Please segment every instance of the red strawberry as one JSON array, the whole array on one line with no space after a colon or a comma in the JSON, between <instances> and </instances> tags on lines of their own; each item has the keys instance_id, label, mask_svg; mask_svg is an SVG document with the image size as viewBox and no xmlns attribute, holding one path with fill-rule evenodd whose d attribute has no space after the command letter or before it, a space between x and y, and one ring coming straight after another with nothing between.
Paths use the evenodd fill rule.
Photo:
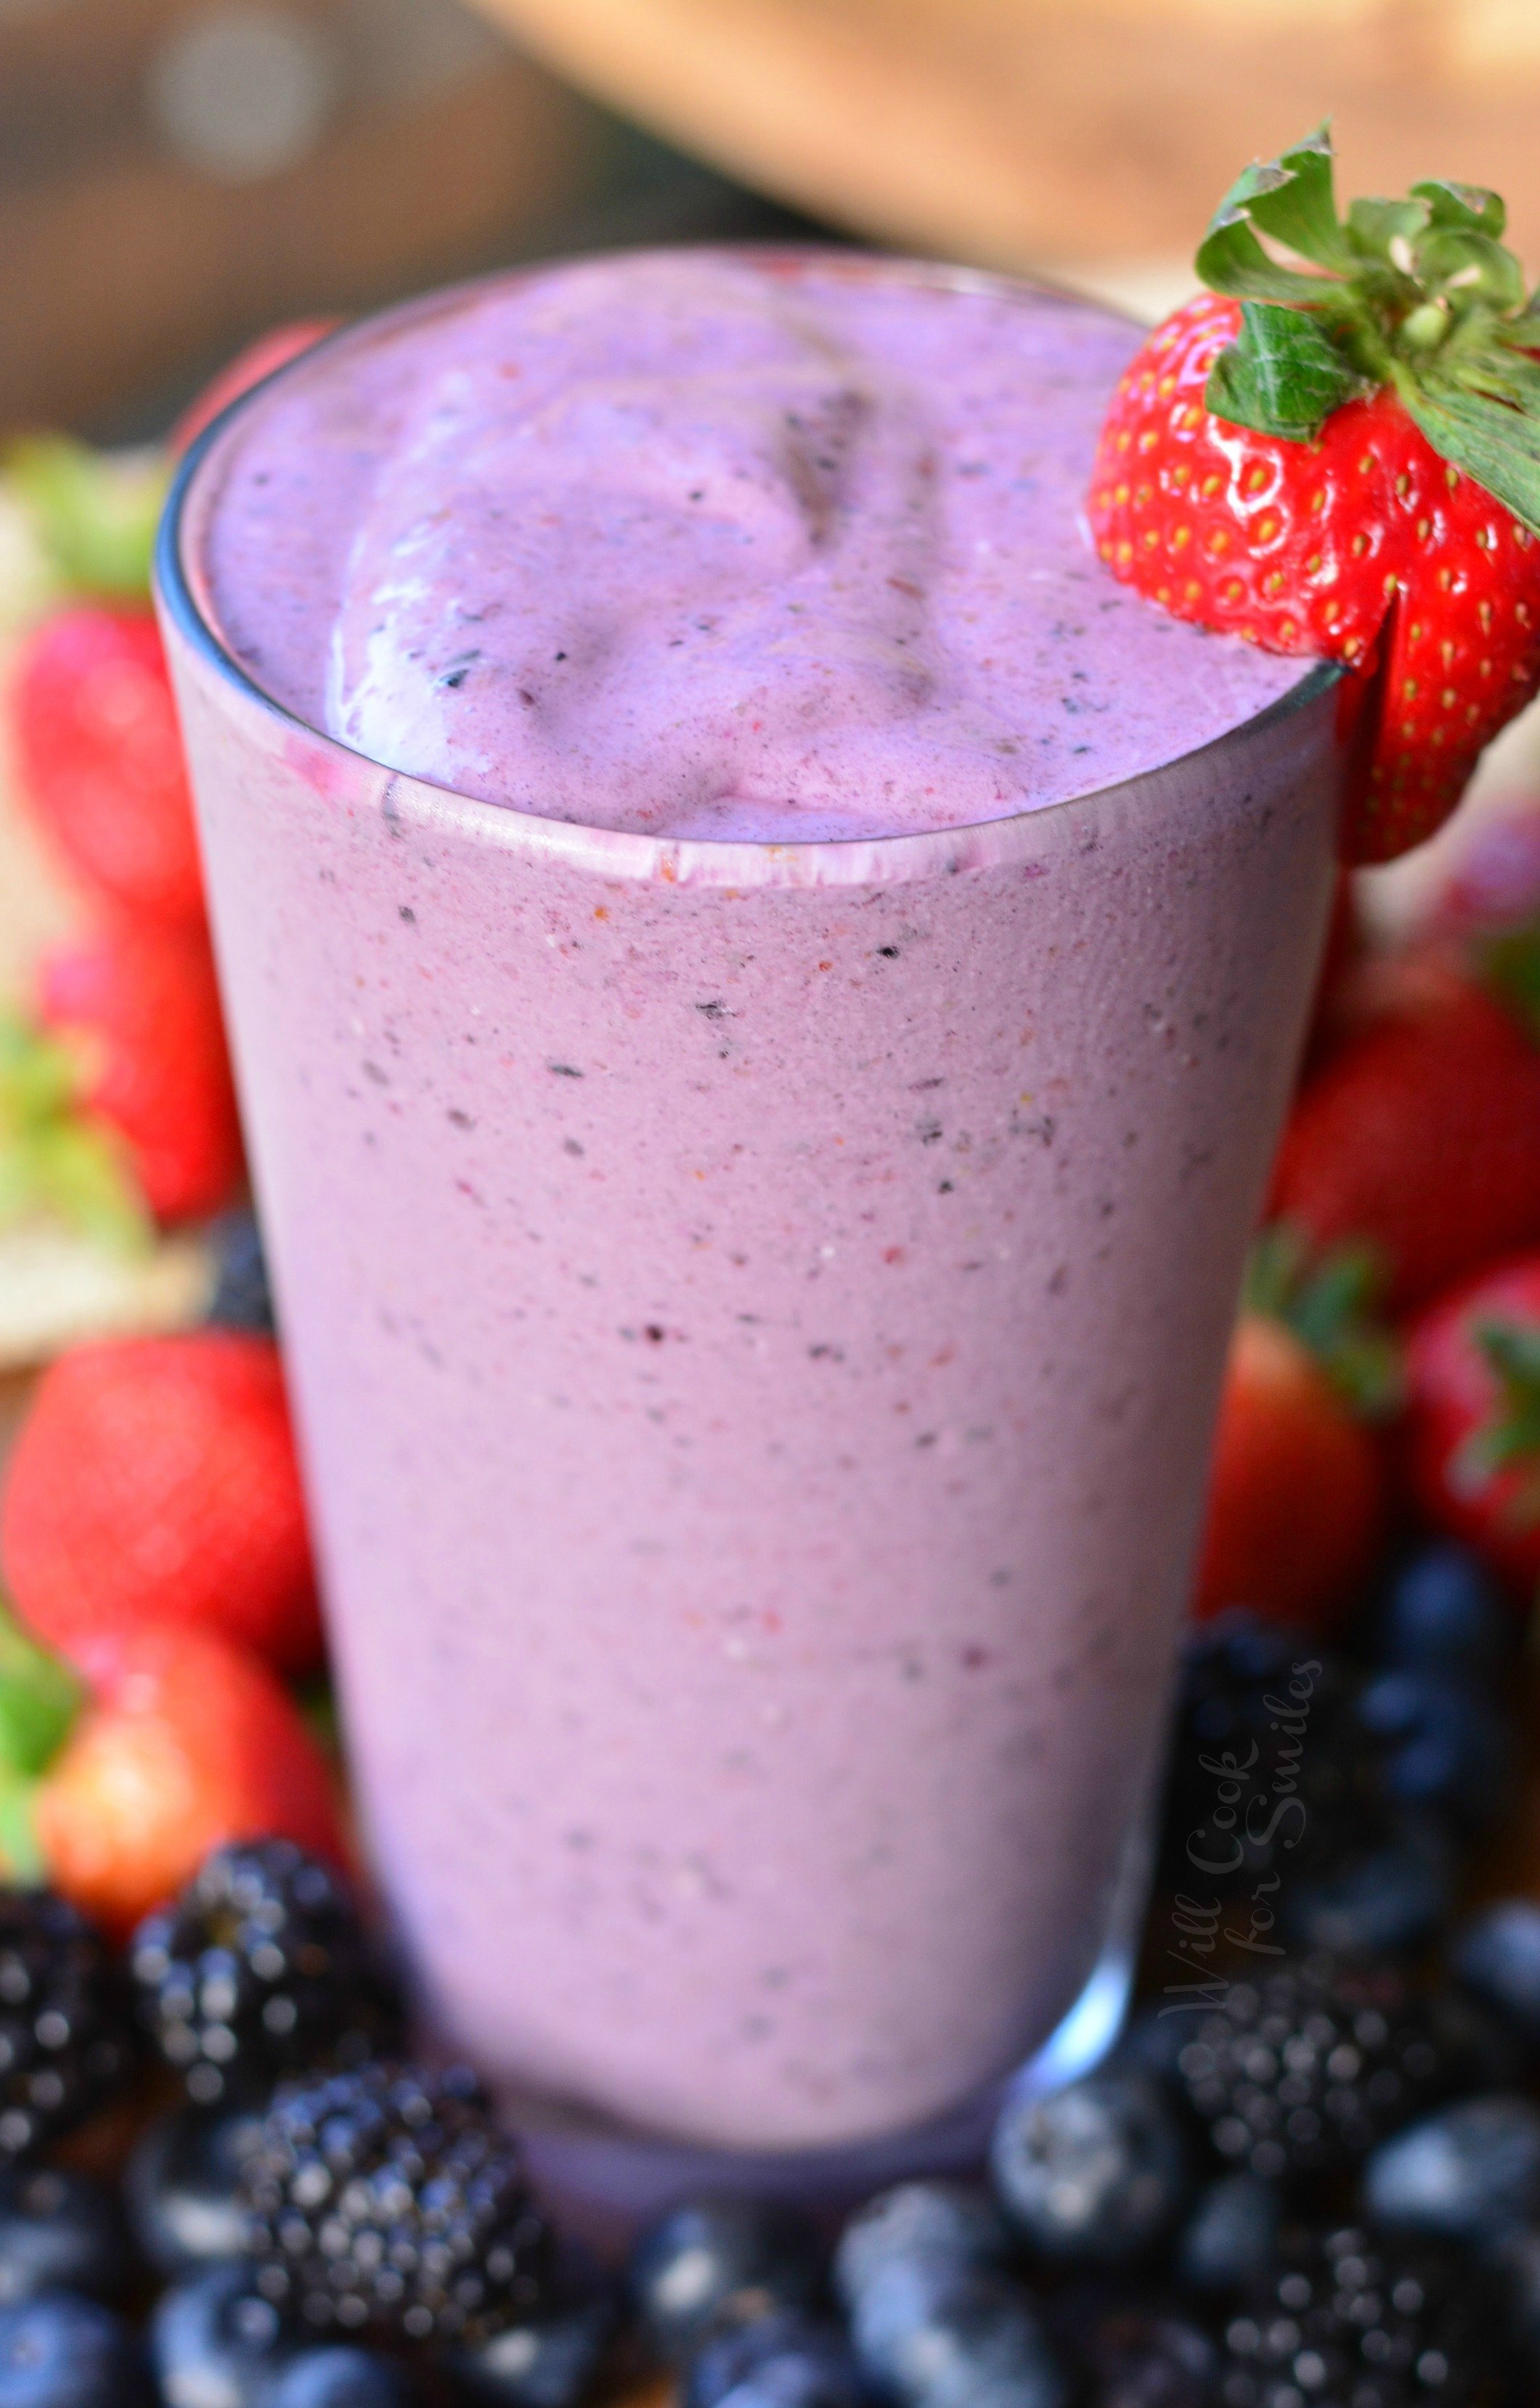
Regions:
<instances>
[{"instance_id":1,"label":"red strawberry","mask_svg":"<svg viewBox=\"0 0 1540 2408\"><path fill-rule=\"evenodd\" d=\"M38 974L38 1014L46 1027L75 1044L80 1054L79 1101L124 1139L144 1199L160 1220L170 1221L208 1213L227 1203L241 1182L243 1163L239 1125L210 950L202 927L155 928L112 920L86 945L48 957Z\"/></svg>"},{"instance_id":2,"label":"red strawberry","mask_svg":"<svg viewBox=\"0 0 1540 2408\"><path fill-rule=\"evenodd\" d=\"M12 1454L0 1509L0 1564L18 1612L34 1633L74 1660L88 1665L98 1643L154 1624L194 1627L250 1647L284 1670L307 1669L320 1656L320 1634L304 1505L277 1349L266 1339L209 1328L180 1336L101 1342L67 1352L44 1373Z\"/></svg>"},{"instance_id":3,"label":"red strawberry","mask_svg":"<svg viewBox=\"0 0 1540 2408\"><path fill-rule=\"evenodd\" d=\"M1118 386L1099 446L1087 507L1100 554L1116 575L1173 613L1286 653L1317 654L1354 667L1354 706L1370 713L1342 845L1349 861L1387 860L1429 834L1454 809L1482 747L1540 685L1540 460L1533 432L1540 412L1540 318L1527 314L1518 265L1499 242L1505 217L1499 196L1472 187L1424 182L1405 203L1356 202L1341 224L1332 194L1331 145L1324 130L1273 165L1249 169L1227 198L1198 254L1198 271L1213 290L1176 312L1149 338ZM1315 265L1312 274L1278 264L1258 233Z\"/></svg>"},{"instance_id":4,"label":"red strawberry","mask_svg":"<svg viewBox=\"0 0 1540 2408\"><path fill-rule=\"evenodd\" d=\"M189 1879L210 1849L223 1841L269 1835L290 1838L309 1852L338 1860L344 1854L331 1774L291 1698L265 1665L206 1631L144 1630L125 1639L101 1661L94 1696L31 1796L31 1821L44 1872L64 1896L119 1935Z\"/></svg>"},{"instance_id":5,"label":"red strawberry","mask_svg":"<svg viewBox=\"0 0 1540 2408\"><path fill-rule=\"evenodd\" d=\"M1366 1023L1339 1041L1296 1098L1276 1164L1270 1210L1326 1246L1352 1240L1370 1244L1381 1262L1389 1302L1400 1309L1415 1304L1502 1254L1540 1240L1540 1050L1519 1008L1519 978L1504 978L1507 1001L1452 959L1427 957L1403 965ZM1494 973L1503 964L1495 950L1488 958Z\"/></svg>"},{"instance_id":6,"label":"red strawberry","mask_svg":"<svg viewBox=\"0 0 1540 2408\"><path fill-rule=\"evenodd\" d=\"M1384 1412L1393 1391L1393 1360L1384 1340L1362 1317L1369 1273L1361 1258L1346 1253L1306 1273L1303 1250L1290 1232L1278 1228L1259 1240L1248 1283L1248 1303L1235 1333L1221 1404L1195 1609L1200 1620L1237 1606L1317 1630L1339 1619L1371 1566L1384 1518L1387 1476L1372 1421Z\"/></svg>"},{"instance_id":7,"label":"red strawberry","mask_svg":"<svg viewBox=\"0 0 1540 2408\"><path fill-rule=\"evenodd\" d=\"M339 322L334 319L295 321L273 328L240 350L198 394L178 421L169 437L172 451L179 453L188 449L208 424L242 394L324 338Z\"/></svg>"},{"instance_id":8,"label":"red strawberry","mask_svg":"<svg viewBox=\"0 0 1540 2408\"><path fill-rule=\"evenodd\" d=\"M195 923L203 913L201 872L181 741L160 636L149 611L79 606L59 611L40 624L22 652L13 687L13 723L21 772L29 801L73 867L89 884L139 915L163 923Z\"/></svg>"},{"instance_id":9,"label":"red strawberry","mask_svg":"<svg viewBox=\"0 0 1540 2408\"><path fill-rule=\"evenodd\" d=\"M1406 1461L1410 1481L1420 1508L1435 1525L1469 1543L1526 1596L1540 1579L1540 1255L1530 1254L1475 1279L1432 1307L1412 1331L1407 1353Z\"/></svg>"}]
</instances>

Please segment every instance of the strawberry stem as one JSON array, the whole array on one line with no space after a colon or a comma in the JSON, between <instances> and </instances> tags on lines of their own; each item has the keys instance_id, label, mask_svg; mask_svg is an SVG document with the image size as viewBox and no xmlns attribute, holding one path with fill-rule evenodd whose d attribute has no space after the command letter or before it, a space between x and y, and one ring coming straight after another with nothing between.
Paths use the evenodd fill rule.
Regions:
<instances>
[{"instance_id":1,"label":"strawberry stem","mask_svg":"<svg viewBox=\"0 0 1540 2408\"><path fill-rule=\"evenodd\" d=\"M1309 442L1343 403L1389 384L1436 452L1471 475L1532 529L1540 530L1540 298L1527 299L1520 264L1503 243L1505 206L1492 191L1448 181L1424 180L1403 201L1360 200L1338 218L1330 131L1324 125L1277 160L1252 165L1226 195L1197 253L1197 272L1210 289L1242 302L1242 332L1215 363L1204 398L1216 416L1282 439Z\"/></svg>"}]
</instances>

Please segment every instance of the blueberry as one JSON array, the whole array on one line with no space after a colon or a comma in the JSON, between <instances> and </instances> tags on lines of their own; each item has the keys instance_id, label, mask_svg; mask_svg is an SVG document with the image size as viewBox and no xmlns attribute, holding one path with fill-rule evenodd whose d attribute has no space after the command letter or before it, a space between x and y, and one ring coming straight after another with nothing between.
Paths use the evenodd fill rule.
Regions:
<instances>
[{"instance_id":1,"label":"blueberry","mask_svg":"<svg viewBox=\"0 0 1540 2408\"><path fill-rule=\"evenodd\" d=\"M1540 2051L1540 1904L1517 1897L1497 1902L1474 1914L1455 1935L1450 1953L1451 1971L1467 1990L1497 2013L1528 2050Z\"/></svg>"},{"instance_id":2,"label":"blueberry","mask_svg":"<svg viewBox=\"0 0 1540 2408\"><path fill-rule=\"evenodd\" d=\"M876 2272L895 2258L919 2257L945 2260L961 2267L1005 2266L1016 2253L1015 2240L998 2205L982 2187L959 2183L931 2180L904 2183L877 2195L847 2224L836 2248L832 2270L836 2292L848 2311Z\"/></svg>"},{"instance_id":3,"label":"blueberry","mask_svg":"<svg viewBox=\"0 0 1540 2408\"><path fill-rule=\"evenodd\" d=\"M1540 2109L1521 2097L1498 2095L1467 2100L1426 2118L1384 2142L1366 2161L1362 2194L1369 2215L1381 2226L1461 2243L1495 2240L1506 2230L1540 2218Z\"/></svg>"},{"instance_id":4,"label":"blueberry","mask_svg":"<svg viewBox=\"0 0 1540 2408\"><path fill-rule=\"evenodd\" d=\"M1025 2287L1001 2272L915 2258L892 2260L863 2288L852 2318L852 2338L857 2358L871 2384L901 2408L1066 2408L1071 2393Z\"/></svg>"},{"instance_id":5,"label":"blueberry","mask_svg":"<svg viewBox=\"0 0 1540 2408\"><path fill-rule=\"evenodd\" d=\"M1482 1567L1463 1548L1441 1543L1417 1554L1395 1577L1374 1633L1374 1658L1383 1665L1444 1674L1480 1684L1495 1680L1513 1649L1513 1614Z\"/></svg>"},{"instance_id":6,"label":"blueberry","mask_svg":"<svg viewBox=\"0 0 1540 2408\"><path fill-rule=\"evenodd\" d=\"M1105 2069L1044 2098L1017 2100L1006 2105L996 2128L990 2157L996 2186L1007 2212L1033 2247L1048 2257L1087 2264L1120 2264L1141 2256L1171 2227L1182 2206L1186 2188L1184 2150L1172 2106L1154 2081L1136 2070Z\"/></svg>"},{"instance_id":7,"label":"blueberry","mask_svg":"<svg viewBox=\"0 0 1540 2408\"><path fill-rule=\"evenodd\" d=\"M474 2408L571 2408L592 2389L619 2326L622 2305L617 2286L569 2243L558 2267L556 2299L542 2316L509 2328L474 2348L455 2351L444 2362L455 2398L474 2403Z\"/></svg>"},{"instance_id":8,"label":"blueberry","mask_svg":"<svg viewBox=\"0 0 1540 2408\"><path fill-rule=\"evenodd\" d=\"M1205 2187L1177 2237L1173 2262L1178 2278L1187 2288L1204 2297L1227 2295L1243 2289L1273 2260L1282 2211L1277 2187L1250 2172L1224 2175Z\"/></svg>"},{"instance_id":9,"label":"blueberry","mask_svg":"<svg viewBox=\"0 0 1540 2408\"><path fill-rule=\"evenodd\" d=\"M262 2393L263 2408L410 2408L414 2394L400 2363L353 2344L300 2349L286 2362Z\"/></svg>"},{"instance_id":10,"label":"blueberry","mask_svg":"<svg viewBox=\"0 0 1540 2408\"><path fill-rule=\"evenodd\" d=\"M1356 1708L1360 1722L1383 1745L1381 1777L1387 1795L1401 1806L1446 1814L1461 1829L1475 1832L1488 1827L1501 1814L1511 1782L1512 1754L1506 1725L1490 1698L1438 1669L1393 1668L1375 1674L1360 1690Z\"/></svg>"},{"instance_id":11,"label":"blueberry","mask_svg":"<svg viewBox=\"0 0 1540 2408\"><path fill-rule=\"evenodd\" d=\"M746 2321L778 2308L812 2310L823 2297L826 2257L813 2226L796 2211L759 2200L727 2198L685 2203L668 2213L640 2239L628 2269L631 2296L651 2339L664 2356L677 2362L688 2357L714 2323Z\"/></svg>"},{"instance_id":12,"label":"blueberry","mask_svg":"<svg viewBox=\"0 0 1540 2408\"><path fill-rule=\"evenodd\" d=\"M254 2291L252 2268L237 2262L221 2265L164 2292L153 2312L150 2334L151 2354L166 2408L252 2408L295 2353L276 2309Z\"/></svg>"},{"instance_id":13,"label":"blueberry","mask_svg":"<svg viewBox=\"0 0 1540 2408\"><path fill-rule=\"evenodd\" d=\"M1385 1842L1320 1873L1285 1885L1280 1923L1290 1942L1299 1949L1349 1958L1402 1955L1433 1939L1448 1916L1454 1899L1455 1855L1445 1831L1432 1817L1404 1815Z\"/></svg>"},{"instance_id":14,"label":"blueberry","mask_svg":"<svg viewBox=\"0 0 1540 2408\"><path fill-rule=\"evenodd\" d=\"M172 2280L240 2255L245 2242L246 2212L237 2196L240 2165L261 2134L261 2117L252 2113L212 2116L186 2109L151 2126L135 2149L124 2178L124 2198L131 2225L140 2251L162 2274Z\"/></svg>"},{"instance_id":15,"label":"blueberry","mask_svg":"<svg viewBox=\"0 0 1540 2408\"><path fill-rule=\"evenodd\" d=\"M152 2393L141 2349L127 2325L108 2305L61 2290L0 2312L0 2408L150 2408Z\"/></svg>"},{"instance_id":16,"label":"blueberry","mask_svg":"<svg viewBox=\"0 0 1540 2408\"><path fill-rule=\"evenodd\" d=\"M275 1326L273 1307L258 1225L251 1211L237 1210L225 1213L212 1224L209 1234L215 1259L215 1284L206 1319L217 1326L264 1335L273 1335Z\"/></svg>"},{"instance_id":17,"label":"blueberry","mask_svg":"<svg viewBox=\"0 0 1540 2408\"><path fill-rule=\"evenodd\" d=\"M868 2391L850 2344L840 2329L789 2313L760 2319L708 2342L693 2361L684 2393L683 2408L864 2408Z\"/></svg>"},{"instance_id":18,"label":"blueberry","mask_svg":"<svg viewBox=\"0 0 1540 2408\"><path fill-rule=\"evenodd\" d=\"M84 2175L48 2169L0 2172L0 2307L9 2307L50 2290L68 2290L117 2305L134 2283L136 2271L134 2247L114 2193L106 2186Z\"/></svg>"},{"instance_id":19,"label":"blueberry","mask_svg":"<svg viewBox=\"0 0 1540 2408\"><path fill-rule=\"evenodd\" d=\"M1113 2309L1094 2323L1081 2351L1092 2386L1096 2408L1209 2408L1215 2396L1218 2356L1213 2340L1201 2327L1173 2310L1130 2304Z\"/></svg>"}]
</instances>

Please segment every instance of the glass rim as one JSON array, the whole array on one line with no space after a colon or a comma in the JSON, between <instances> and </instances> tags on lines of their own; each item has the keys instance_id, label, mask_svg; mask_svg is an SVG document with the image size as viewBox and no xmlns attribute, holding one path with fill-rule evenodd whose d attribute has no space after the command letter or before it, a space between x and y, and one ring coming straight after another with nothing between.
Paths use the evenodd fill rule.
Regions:
<instances>
[{"instance_id":1,"label":"glass rim","mask_svg":"<svg viewBox=\"0 0 1540 2408\"><path fill-rule=\"evenodd\" d=\"M152 568L155 603L179 638L291 752L296 743L336 762L339 778L378 784L380 808L387 816L441 829L452 824L500 850L534 852L618 879L734 887L885 884L1037 855L1069 838L1072 816L1131 804L1174 780L1186 787L1211 759L1266 738L1332 694L1345 673L1336 662L1302 655L1298 680L1273 701L1197 746L1109 783L961 826L859 837L783 839L655 835L543 816L516 804L493 802L388 766L306 720L266 691L224 640L194 549L199 533L199 479L242 419L285 380L304 373L322 352L373 337L381 329L453 305L481 290L583 260L622 260L686 251L728 258L850 261L912 280L917 278L956 290L1037 295L1119 318L1127 314L1043 280L838 246L778 241L644 247L573 254L496 269L411 296L337 327L237 396L198 434L177 466L157 530Z\"/></svg>"}]
</instances>

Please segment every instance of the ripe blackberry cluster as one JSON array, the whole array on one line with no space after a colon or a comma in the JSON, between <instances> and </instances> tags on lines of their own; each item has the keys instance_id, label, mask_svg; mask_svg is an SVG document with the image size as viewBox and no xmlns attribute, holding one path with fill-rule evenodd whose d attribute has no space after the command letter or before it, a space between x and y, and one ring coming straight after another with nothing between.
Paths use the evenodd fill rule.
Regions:
<instances>
[{"instance_id":1,"label":"ripe blackberry cluster","mask_svg":"<svg viewBox=\"0 0 1540 2408\"><path fill-rule=\"evenodd\" d=\"M1330 2402L1333 2408L1497 2408L1509 2396L1506 2381L1489 2344L1489 2304L1464 2264L1429 2248L1403 2252L1351 2227L1287 2243L1265 2285L1225 2329L1218 2392L1222 2408L1302 2408L1305 2401Z\"/></svg>"},{"instance_id":2,"label":"ripe blackberry cluster","mask_svg":"<svg viewBox=\"0 0 1540 2408\"><path fill-rule=\"evenodd\" d=\"M463 2069L434 2076L418 2068L376 2063L279 2093L266 2115L261 2139L242 2168L242 2190L249 2209L248 2242L262 2295L320 2331L417 2344L476 2344L540 2308L549 2292L553 2252L550 2230L528 2188L517 2147L497 2126L475 2079Z\"/></svg>"},{"instance_id":3,"label":"ripe blackberry cluster","mask_svg":"<svg viewBox=\"0 0 1540 2408\"><path fill-rule=\"evenodd\" d=\"M166 2060L182 2074L193 2101L205 2106L264 2091L289 2071L359 2062L397 2039L400 2014L381 1974L351 1894L330 1869L284 1840L229 1844L213 1852L174 1904L147 1917L136 1936L130 1958L142 2020Z\"/></svg>"},{"instance_id":4,"label":"ripe blackberry cluster","mask_svg":"<svg viewBox=\"0 0 1540 2408\"><path fill-rule=\"evenodd\" d=\"M30 2157L121 2090L133 2071L137 2048L127 1991L102 1939L67 1903L50 1893L4 1891L0 1893L0 2160Z\"/></svg>"},{"instance_id":5,"label":"ripe blackberry cluster","mask_svg":"<svg viewBox=\"0 0 1540 2408\"><path fill-rule=\"evenodd\" d=\"M1362 1677L1309 1638L1237 1612L1192 1632L1184 1652L1162 1820L1161 1876L1169 1887L1227 1897L1252 1893L1268 1875L1286 1870L1291 1885L1328 1861L1363 1853L1389 1835L1393 1820L1385 1792L1382 1745L1355 1711Z\"/></svg>"},{"instance_id":6,"label":"ripe blackberry cluster","mask_svg":"<svg viewBox=\"0 0 1540 2408\"><path fill-rule=\"evenodd\" d=\"M1257 1982L1232 1982L1221 2005L1197 2018L1175 2061L1178 2083L1221 2158L1271 2181L1330 2172L1363 2158L1376 2143L1441 2095L1447 2083L1449 2046L1432 2011L1392 1965L1341 1966L1320 1956L1282 1963Z\"/></svg>"}]
</instances>

